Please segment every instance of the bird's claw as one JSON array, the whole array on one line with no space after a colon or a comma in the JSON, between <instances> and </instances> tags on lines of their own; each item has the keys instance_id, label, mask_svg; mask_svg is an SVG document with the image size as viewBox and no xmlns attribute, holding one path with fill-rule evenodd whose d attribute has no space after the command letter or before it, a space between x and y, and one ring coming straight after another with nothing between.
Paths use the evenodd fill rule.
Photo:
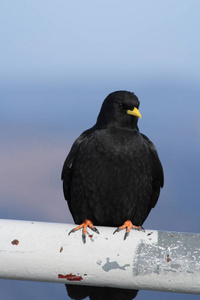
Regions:
<instances>
[{"instance_id":1,"label":"bird's claw","mask_svg":"<svg viewBox=\"0 0 200 300\"><path fill-rule=\"evenodd\" d=\"M82 239L84 244L86 243L86 239L87 227L91 228L90 229L98 234L99 234L99 232L97 228L95 227L94 226L90 220L86 219L82 224L74 228L70 231L68 235L72 234L71 233L75 232L80 229L83 229L82 234Z\"/></svg>"},{"instance_id":2,"label":"bird's claw","mask_svg":"<svg viewBox=\"0 0 200 300\"><path fill-rule=\"evenodd\" d=\"M116 232L120 232L118 231L123 230L118 227L113 233L114 235Z\"/></svg>"},{"instance_id":3,"label":"bird's claw","mask_svg":"<svg viewBox=\"0 0 200 300\"><path fill-rule=\"evenodd\" d=\"M97 228L95 227L90 227L91 230L98 234L100 234Z\"/></svg>"},{"instance_id":4,"label":"bird's claw","mask_svg":"<svg viewBox=\"0 0 200 300\"><path fill-rule=\"evenodd\" d=\"M86 243L86 234L83 233L82 235L82 239L84 244Z\"/></svg>"},{"instance_id":5,"label":"bird's claw","mask_svg":"<svg viewBox=\"0 0 200 300\"><path fill-rule=\"evenodd\" d=\"M131 228L139 231L145 232L145 229L141 226L135 228Z\"/></svg>"},{"instance_id":6,"label":"bird's claw","mask_svg":"<svg viewBox=\"0 0 200 300\"><path fill-rule=\"evenodd\" d=\"M129 235L131 229L145 232L144 228L141 226L137 226L133 225L131 221L129 220L127 220L124 224L116 229L113 233L114 235L117 232L122 231L120 230L126 229L126 232L124 236L124 240L126 240L126 239Z\"/></svg>"},{"instance_id":7,"label":"bird's claw","mask_svg":"<svg viewBox=\"0 0 200 300\"><path fill-rule=\"evenodd\" d=\"M78 229L73 228L68 234L69 235L74 232L78 230ZM80 228L79 227L79 229L80 229Z\"/></svg>"}]
</instances>

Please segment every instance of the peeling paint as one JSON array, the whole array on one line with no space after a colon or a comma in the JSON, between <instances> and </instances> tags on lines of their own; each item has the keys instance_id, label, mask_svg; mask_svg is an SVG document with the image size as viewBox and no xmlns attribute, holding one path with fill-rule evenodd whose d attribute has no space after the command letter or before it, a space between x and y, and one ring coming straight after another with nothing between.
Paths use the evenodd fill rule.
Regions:
<instances>
[{"instance_id":1,"label":"peeling paint","mask_svg":"<svg viewBox=\"0 0 200 300\"><path fill-rule=\"evenodd\" d=\"M90 239L90 241L94 242L94 238L93 234L88 234L88 236Z\"/></svg>"},{"instance_id":2,"label":"peeling paint","mask_svg":"<svg viewBox=\"0 0 200 300\"><path fill-rule=\"evenodd\" d=\"M195 274L193 273L195 272L187 270L187 273Z\"/></svg>"},{"instance_id":3,"label":"peeling paint","mask_svg":"<svg viewBox=\"0 0 200 300\"><path fill-rule=\"evenodd\" d=\"M19 240L15 239L10 243L13 245L18 245L19 244Z\"/></svg>"},{"instance_id":4,"label":"peeling paint","mask_svg":"<svg viewBox=\"0 0 200 300\"><path fill-rule=\"evenodd\" d=\"M130 264L126 264L122 266L119 265L117 261L110 262L110 258L106 258L107 262L102 266L102 269L107 272L114 269L126 270L127 269L125 268L130 266Z\"/></svg>"},{"instance_id":5,"label":"peeling paint","mask_svg":"<svg viewBox=\"0 0 200 300\"><path fill-rule=\"evenodd\" d=\"M171 260L169 256L169 254L167 254L167 260L166 258L167 263L171 262Z\"/></svg>"},{"instance_id":6,"label":"peeling paint","mask_svg":"<svg viewBox=\"0 0 200 300\"><path fill-rule=\"evenodd\" d=\"M171 264L171 268L177 269L181 268L181 264Z\"/></svg>"},{"instance_id":7,"label":"peeling paint","mask_svg":"<svg viewBox=\"0 0 200 300\"><path fill-rule=\"evenodd\" d=\"M146 235L149 236L153 234L153 232L151 232Z\"/></svg>"},{"instance_id":8,"label":"peeling paint","mask_svg":"<svg viewBox=\"0 0 200 300\"><path fill-rule=\"evenodd\" d=\"M171 237L174 237L174 235L170 233L167 234Z\"/></svg>"},{"instance_id":9,"label":"peeling paint","mask_svg":"<svg viewBox=\"0 0 200 300\"><path fill-rule=\"evenodd\" d=\"M100 261L99 259L96 263L99 265L103 264L102 263L101 259Z\"/></svg>"},{"instance_id":10,"label":"peeling paint","mask_svg":"<svg viewBox=\"0 0 200 300\"><path fill-rule=\"evenodd\" d=\"M159 274L167 272L188 273L194 274L199 272L200 264L199 256L200 257L199 241L196 234L191 234L187 235L182 233L176 233L158 232L158 243L153 245L148 244L144 241L139 244L136 250L136 258L133 262L133 274L137 276L142 275L146 275L150 274L155 273Z\"/></svg>"},{"instance_id":11,"label":"peeling paint","mask_svg":"<svg viewBox=\"0 0 200 300\"><path fill-rule=\"evenodd\" d=\"M66 279L70 281L81 281L84 279L80 276L74 275L71 273L66 275L58 274L58 278L62 279Z\"/></svg>"}]
</instances>

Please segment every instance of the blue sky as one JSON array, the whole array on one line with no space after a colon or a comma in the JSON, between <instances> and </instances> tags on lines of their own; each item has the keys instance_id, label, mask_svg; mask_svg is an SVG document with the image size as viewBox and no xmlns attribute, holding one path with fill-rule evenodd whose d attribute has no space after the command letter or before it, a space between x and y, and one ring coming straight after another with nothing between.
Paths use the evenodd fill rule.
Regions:
<instances>
[{"instance_id":1,"label":"blue sky","mask_svg":"<svg viewBox=\"0 0 200 300\"><path fill-rule=\"evenodd\" d=\"M62 1L27 1L9 2L4 1L1 5L0 16L0 110L1 139L0 204L0 218L20 219L71 223L72 220L62 193L60 174L64 160L75 138L83 131L95 123L103 99L112 91L122 89L133 91L139 98L141 103L140 110L143 118L139 121L140 130L154 142L158 150L165 171L165 185L157 205L145 223L145 227L151 229L198 232L200 227L199 214L200 142L200 38L200 25L199 14L200 4L199 0L137 1ZM64 285L0 280L1 294L4 300L26 299L29 292L29 299L67 299ZM200 296L142 291L138 295L137 300L146 299L196 299Z\"/></svg>"}]
</instances>

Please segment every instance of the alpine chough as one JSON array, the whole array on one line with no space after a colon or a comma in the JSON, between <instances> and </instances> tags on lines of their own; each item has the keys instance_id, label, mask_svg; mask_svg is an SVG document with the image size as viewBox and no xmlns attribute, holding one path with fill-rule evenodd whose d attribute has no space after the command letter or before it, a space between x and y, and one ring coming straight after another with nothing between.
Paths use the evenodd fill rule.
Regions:
<instances>
[{"instance_id":1,"label":"alpine chough","mask_svg":"<svg viewBox=\"0 0 200 300\"><path fill-rule=\"evenodd\" d=\"M85 131L76 139L65 161L62 172L63 187L64 195L75 223L81 224L70 232L74 232L79 229L83 228L82 234L84 243L86 240L86 231L88 227L97 232L95 225L117 227L114 233L125 228L125 240L131 229L143 230L142 225L146 219L151 210L156 204L160 193L160 189L164 183L163 169L154 145L145 135L140 133L137 124L141 115L139 111L139 101L134 93L125 91L117 91L108 95L103 103L95 125L91 128ZM89 295L91 300L104 299L123 299L127 300L132 299L136 296L137 291L116 289L79 286L67 286L69 296L75 299L83 299Z\"/></svg>"}]
</instances>

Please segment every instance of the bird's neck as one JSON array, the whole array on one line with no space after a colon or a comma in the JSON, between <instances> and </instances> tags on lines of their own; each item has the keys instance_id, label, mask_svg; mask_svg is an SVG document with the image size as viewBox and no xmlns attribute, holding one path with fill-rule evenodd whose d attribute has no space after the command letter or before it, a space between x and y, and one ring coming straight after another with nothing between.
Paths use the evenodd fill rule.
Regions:
<instances>
[{"instance_id":1,"label":"bird's neck","mask_svg":"<svg viewBox=\"0 0 200 300\"><path fill-rule=\"evenodd\" d=\"M96 129L104 129L115 128L119 130L126 130L135 131L139 131L139 128L138 128L137 124L133 126L119 126L121 125L117 123L117 124L110 123L108 124L101 124L101 125L97 123L96 126L95 124Z\"/></svg>"},{"instance_id":2,"label":"bird's neck","mask_svg":"<svg viewBox=\"0 0 200 300\"><path fill-rule=\"evenodd\" d=\"M138 123L138 119L136 118L129 118L129 120L125 120L120 122L114 118L110 119L108 123L107 120L102 118L102 119L97 118L96 127L104 129L102 128L105 128L114 127L122 129L132 130L136 130L139 131L137 124Z\"/></svg>"}]
</instances>

